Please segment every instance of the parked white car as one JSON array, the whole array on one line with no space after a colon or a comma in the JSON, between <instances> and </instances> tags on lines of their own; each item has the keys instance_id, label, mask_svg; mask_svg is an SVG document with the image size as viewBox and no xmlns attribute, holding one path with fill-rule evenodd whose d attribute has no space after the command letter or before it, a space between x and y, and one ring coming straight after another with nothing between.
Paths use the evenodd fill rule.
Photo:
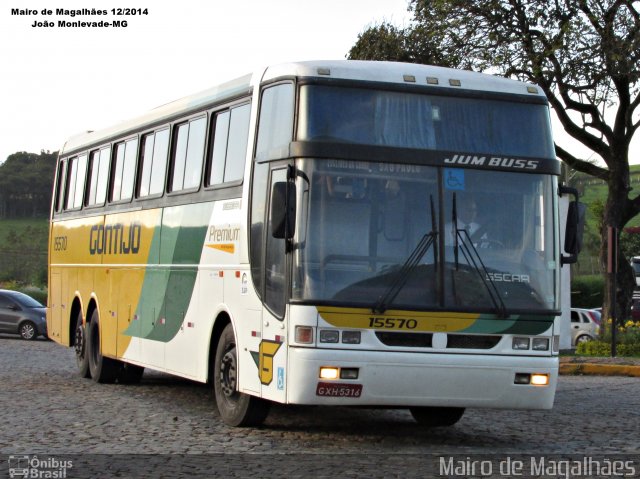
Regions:
<instances>
[{"instance_id":1,"label":"parked white car","mask_svg":"<svg viewBox=\"0 0 640 479\"><path fill-rule=\"evenodd\" d=\"M572 345L575 346L580 343L587 341L596 339L600 331L601 314L597 310L573 308L571 310L571 323Z\"/></svg>"}]
</instances>

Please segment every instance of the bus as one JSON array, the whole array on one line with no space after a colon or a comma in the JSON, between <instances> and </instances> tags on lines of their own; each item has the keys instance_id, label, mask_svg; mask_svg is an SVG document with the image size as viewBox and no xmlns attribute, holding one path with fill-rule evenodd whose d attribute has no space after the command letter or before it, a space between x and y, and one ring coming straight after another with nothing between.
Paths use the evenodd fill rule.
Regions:
<instances>
[{"instance_id":1,"label":"bus","mask_svg":"<svg viewBox=\"0 0 640 479\"><path fill-rule=\"evenodd\" d=\"M560 235L559 197L570 192L559 183L561 166L554 153L547 99L537 86L483 74L415 64L351 61L313 61L276 65L160 107L132 121L70 138L59 152L50 225L48 331L52 340L74 349L79 375L99 383L137 383L145 367L212 385L220 418L229 425L244 426L263 423L271 403L408 408L418 423L428 426L453 425L468 407L539 409L552 408L557 381L560 325L560 270L577 252L578 214L569 216L563 254Z\"/></svg>"}]
</instances>

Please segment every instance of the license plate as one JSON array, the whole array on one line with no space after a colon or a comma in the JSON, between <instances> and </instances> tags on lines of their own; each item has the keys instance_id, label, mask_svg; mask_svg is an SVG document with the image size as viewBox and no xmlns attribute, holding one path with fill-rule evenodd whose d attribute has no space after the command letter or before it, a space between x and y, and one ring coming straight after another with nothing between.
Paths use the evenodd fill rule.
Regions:
<instances>
[{"instance_id":1,"label":"license plate","mask_svg":"<svg viewBox=\"0 0 640 479\"><path fill-rule=\"evenodd\" d=\"M339 384L324 382L317 383L316 396L335 397L346 397L357 398L361 396L362 388L362 384Z\"/></svg>"}]
</instances>

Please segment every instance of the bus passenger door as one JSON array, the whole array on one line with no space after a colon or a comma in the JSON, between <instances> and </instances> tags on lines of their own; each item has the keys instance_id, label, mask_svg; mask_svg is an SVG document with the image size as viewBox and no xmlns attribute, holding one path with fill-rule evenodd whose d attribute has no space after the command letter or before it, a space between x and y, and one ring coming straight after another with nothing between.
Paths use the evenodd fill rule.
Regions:
<instances>
[{"instance_id":1,"label":"bus passenger door","mask_svg":"<svg viewBox=\"0 0 640 479\"><path fill-rule=\"evenodd\" d=\"M287 167L272 170L266 199L268 203L265 242L264 269L264 289L262 323L262 340L260 344L259 369L263 398L282 402L286 401L286 377L287 353L286 342L287 334L285 317L287 309L288 286L286 240L282 238L274 238L273 233L273 226L271 221L273 192L277 183L287 182Z\"/></svg>"}]
</instances>

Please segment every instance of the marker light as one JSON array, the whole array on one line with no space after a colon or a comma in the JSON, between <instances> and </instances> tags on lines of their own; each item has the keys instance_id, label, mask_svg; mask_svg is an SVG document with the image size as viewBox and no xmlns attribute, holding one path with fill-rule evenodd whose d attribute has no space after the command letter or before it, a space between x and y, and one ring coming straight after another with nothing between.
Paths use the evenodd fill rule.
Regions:
<instances>
[{"instance_id":1,"label":"marker light","mask_svg":"<svg viewBox=\"0 0 640 479\"><path fill-rule=\"evenodd\" d=\"M319 335L321 344L322 343L338 343L339 341L339 331L337 330L321 330Z\"/></svg>"},{"instance_id":2,"label":"marker light","mask_svg":"<svg viewBox=\"0 0 640 479\"><path fill-rule=\"evenodd\" d=\"M339 376L339 368L333 367L321 367L320 370L320 378L325 379L337 379Z\"/></svg>"},{"instance_id":3,"label":"marker light","mask_svg":"<svg viewBox=\"0 0 640 479\"><path fill-rule=\"evenodd\" d=\"M532 342L532 350L537 351L548 351L549 349L549 338L534 338Z\"/></svg>"},{"instance_id":4,"label":"marker light","mask_svg":"<svg viewBox=\"0 0 640 479\"><path fill-rule=\"evenodd\" d=\"M361 332L359 331L343 331L342 336L342 343L347 344L360 344L361 342Z\"/></svg>"},{"instance_id":5,"label":"marker light","mask_svg":"<svg viewBox=\"0 0 640 479\"><path fill-rule=\"evenodd\" d=\"M313 342L313 328L306 326L295 326L295 343L310 344Z\"/></svg>"},{"instance_id":6,"label":"marker light","mask_svg":"<svg viewBox=\"0 0 640 479\"><path fill-rule=\"evenodd\" d=\"M532 374L531 377L531 383L532 385L541 386L545 386L549 384L549 378L548 374Z\"/></svg>"},{"instance_id":7,"label":"marker light","mask_svg":"<svg viewBox=\"0 0 640 479\"><path fill-rule=\"evenodd\" d=\"M343 379L349 379L354 380L358 379L359 372L359 368L341 368L340 371L340 378Z\"/></svg>"},{"instance_id":8,"label":"marker light","mask_svg":"<svg viewBox=\"0 0 640 479\"><path fill-rule=\"evenodd\" d=\"M512 349L517 350L528 350L529 348L530 342L529 338L519 337L513 337Z\"/></svg>"}]
</instances>

